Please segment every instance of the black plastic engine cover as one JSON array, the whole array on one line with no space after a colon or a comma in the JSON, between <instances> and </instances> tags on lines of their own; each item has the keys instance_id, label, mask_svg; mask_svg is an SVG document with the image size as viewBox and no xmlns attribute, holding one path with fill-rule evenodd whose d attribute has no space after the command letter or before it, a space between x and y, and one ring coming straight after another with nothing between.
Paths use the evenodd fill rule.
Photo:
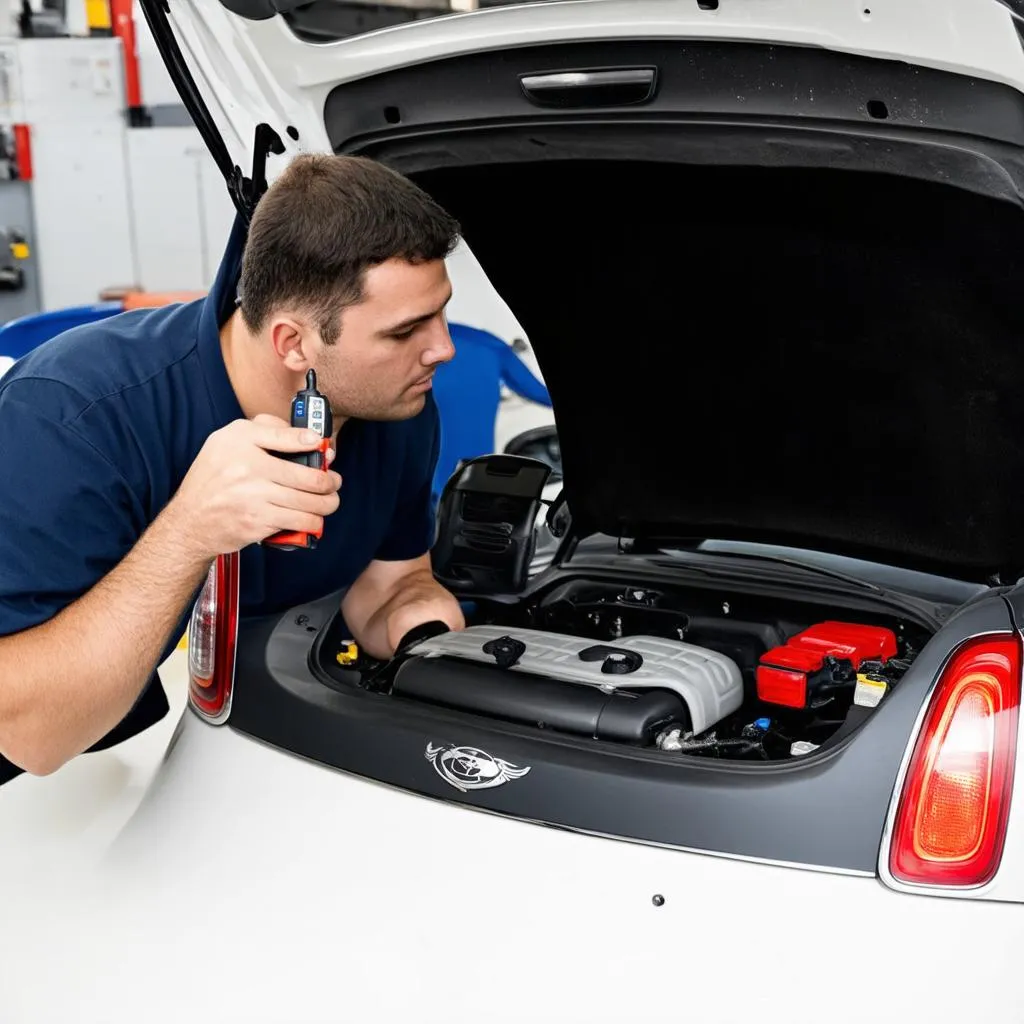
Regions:
<instances>
[{"instance_id":1,"label":"black plastic engine cover","mask_svg":"<svg viewBox=\"0 0 1024 1024\"><path fill-rule=\"evenodd\" d=\"M642 746L653 745L658 733L669 724L690 728L688 708L676 693L664 690L607 692L595 686L572 683L445 657L430 658L413 656L399 666L393 680L392 695L464 711L597 739Z\"/></svg>"},{"instance_id":2,"label":"black plastic engine cover","mask_svg":"<svg viewBox=\"0 0 1024 1024\"><path fill-rule=\"evenodd\" d=\"M520 456L494 454L468 460L451 477L442 491L437 516L437 536L431 553L434 576L448 587L462 594L486 595L518 593L526 583L536 543L536 522L540 509L543 490L552 469L540 461Z\"/></svg>"}]
</instances>

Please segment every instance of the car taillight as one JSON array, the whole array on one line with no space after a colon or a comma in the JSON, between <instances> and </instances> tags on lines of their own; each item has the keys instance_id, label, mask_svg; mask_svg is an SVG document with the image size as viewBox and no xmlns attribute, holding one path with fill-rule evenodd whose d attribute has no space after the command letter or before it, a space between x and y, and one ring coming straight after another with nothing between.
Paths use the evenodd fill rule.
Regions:
<instances>
[{"instance_id":1,"label":"car taillight","mask_svg":"<svg viewBox=\"0 0 1024 1024\"><path fill-rule=\"evenodd\" d=\"M194 606L189 626L188 643L189 675L189 698L191 706L203 717L212 722L223 722L229 714L233 687L238 620L238 554L220 555L211 567L205 583Z\"/></svg>"},{"instance_id":2,"label":"car taillight","mask_svg":"<svg viewBox=\"0 0 1024 1024\"><path fill-rule=\"evenodd\" d=\"M1021 683L1021 641L1015 634L999 634L972 639L957 650L944 671L929 705L908 767L894 823L889 854L889 871L895 881L915 885L946 887L976 887L989 882L1000 864L1012 792Z\"/></svg>"}]
</instances>

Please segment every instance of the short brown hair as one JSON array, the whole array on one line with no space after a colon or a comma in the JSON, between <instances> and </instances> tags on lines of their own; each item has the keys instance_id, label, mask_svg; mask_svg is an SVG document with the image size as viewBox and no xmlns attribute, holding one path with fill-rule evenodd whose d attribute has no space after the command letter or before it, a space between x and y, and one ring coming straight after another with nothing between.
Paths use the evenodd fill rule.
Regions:
<instances>
[{"instance_id":1,"label":"short brown hair","mask_svg":"<svg viewBox=\"0 0 1024 1024\"><path fill-rule=\"evenodd\" d=\"M459 224L422 190L398 172L367 158L306 153L295 158L259 200L250 225L241 268L240 309L247 328L257 334L275 310L290 306L310 313L326 345L337 341L343 307L361 301L365 270L395 257L415 262L447 258L458 242Z\"/></svg>"}]
</instances>

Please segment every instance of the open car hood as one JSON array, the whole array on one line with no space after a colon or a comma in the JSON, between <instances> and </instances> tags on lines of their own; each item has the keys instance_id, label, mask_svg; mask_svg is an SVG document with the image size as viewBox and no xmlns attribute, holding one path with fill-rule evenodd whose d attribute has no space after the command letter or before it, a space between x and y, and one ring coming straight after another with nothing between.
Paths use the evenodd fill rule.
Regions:
<instances>
[{"instance_id":1,"label":"open car hood","mask_svg":"<svg viewBox=\"0 0 1024 1024\"><path fill-rule=\"evenodd\" d=\"M158 46L244 215L290 156L304 150L365 153L408 173L460 218L467 243L528 334L552 396L574 529L656 542L735 538L831 550L964 578L1017 577L1024 571L1024 412L1024 315L1017 295L1024 276L1024 52L1011 9L996 0L909 0L876 18L857 6L765 0L710 9L681 0L571 0L435 17L333 42L310 42L308 24L327 25L341 4L325 0L290 8L264 0L168 0L141 0Z\"/></svg>"},{"instance_id":2,"label":"open car hood","mask_svg":"<svg viewBox=\"0 0 1024 1024\"><path fill-rule=\"evenodd\" d=\"M324 123L325 106L337 86L388 71L460 55L507 52L517 48L573 41L722 39L816 47L939 68L955 67L961 73L1018 85L1021 77L1021 52L1011 8L1024 15L1024 0L901 0L877 20L855 4L809 3L804 0L763 0L719 6L718 0L544 0L395 0L385 4L364 0L138 0L160 52L183 101L241 205L251 206L261 185L246 197L242 182L268 153L267 176L271 179L295 152L329 150L332 144ZM367 31L382 18L393 27Z\"/></svg>"}]
</instances>

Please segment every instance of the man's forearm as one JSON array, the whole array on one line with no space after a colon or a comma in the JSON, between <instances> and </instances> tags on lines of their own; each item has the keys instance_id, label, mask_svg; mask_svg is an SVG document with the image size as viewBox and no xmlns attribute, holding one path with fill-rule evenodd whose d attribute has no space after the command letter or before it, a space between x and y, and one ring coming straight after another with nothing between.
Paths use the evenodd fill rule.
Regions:
<instances>
[{"instance_id":1,"label":"man's forearm","mask_svg":"<svg viewBox=\"0 0 1024 1024\"><path fill-rule=\"evenodd\" d=\"M165 645L209 567L209 560L192 552L181 541L173 505L157 518L122 562L88 592L44 624L0 639L0 753L32 774L48 774L99 740L125 717L153 672Z\"/></svg>"},{"instance_id":2,"label":"man's forearm","mask_svg":"<svg viewBox=\"0 0 1024 1024\"><path fill-rule=\"evenodd\" d=\"M440 620L453 629L461 629L465 624L461 609L454 597L437 582L428 570L410 574L386 593L374 595L361 592L356 596L350 593L343 608L345 619L356 640L365 651L376 658L386 658L392 655L398 643L410 629L427 621Z\"/></svg>"}]
</instances>

